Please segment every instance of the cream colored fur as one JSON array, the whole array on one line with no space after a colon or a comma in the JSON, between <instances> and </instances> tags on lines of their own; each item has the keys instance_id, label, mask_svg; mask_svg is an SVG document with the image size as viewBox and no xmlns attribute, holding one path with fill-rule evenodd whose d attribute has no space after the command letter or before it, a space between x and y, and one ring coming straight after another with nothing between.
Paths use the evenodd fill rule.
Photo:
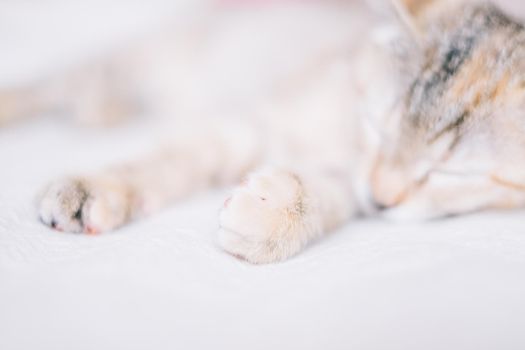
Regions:
<instances>
[{"instance_id":1,"label":"cream colored fur","mask_svg":"<svg viewBox=\"0 0 525 350\"><path fill-rule=\"evenodd\" d=\"M59 230L94 233L115 229L136 218L153 213L172 202L212 186L240 184L226 201L220 215L217 242L225 251L253 263L267 263L283 260L300 251L308 242L340 226L358 214L374 214L381 205L390 207L383 215L393 219L424 219L496 207L516 207L525 204L525 195L518 185L522 179L493 181L498 164L492 155L478 159L463 148L440 164L444 171L428 174L437 165L424 163L401 168L387 157L400 137L398 126L403 111L398 105L412 73L399 70L395 52L400 45L419 45L414 29L420 30L419 18L402 1L396 2L405 10L400 21L393 16L386 20L360 6L323 5L295 5L288 9L267 9L257 13L215 13L195 23L187 30L123 54L55 79L33 95L49 94L37 100L41 110L66 105L78 118L89 121L116 120L133 110L134 94L139 92L157 112L176 115L176 128L171 145L145 159L94 174L55 181L44 192L38 209L43 222ZM439 141L426 155L433 162L432 154L443 154ZM243 71L245 79L230 81L231 70ZM105 74L96 74L107 69L114 72L109 83ZM464 165L459 173L452 170L452 162ZM420 174L429 180L420 187ZM472 138L471 142L478 142L483 148L483 139ZM267 63L273 56L278 62L273 65ZM418 65L418 57L407 57ZM56 95L69 96L62 101Z\"/></svg>"}]
</instances>

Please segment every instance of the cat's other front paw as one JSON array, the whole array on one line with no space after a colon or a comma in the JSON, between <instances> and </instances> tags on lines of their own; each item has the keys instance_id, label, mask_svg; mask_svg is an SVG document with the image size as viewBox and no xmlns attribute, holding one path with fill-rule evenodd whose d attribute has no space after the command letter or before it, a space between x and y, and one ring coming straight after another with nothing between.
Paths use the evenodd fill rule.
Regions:
<instances>
[{"instance_id":1,"label":"cat's other front paw","mask_svg":"<svg viewBox=\"0 0 525 350\"><path fill-rule=\"evenodd\" d=\"M217 238L219 246L226 252L255 264L271 263L284 260L300 251L319 231L317 216L303 185L298 177L290 172L273 169L253 174L242 185L235 189L233 194L225 203L220 215L220 227Z\"/></svg>"},{"instance_id":2,"label":"cat's other front paw","mask_svg":"<svg viewBox=\"0 0 525 350\"><path fill-rule=\"evenodd\" d=\"M45 224L56 230L77 233L82 232L94 234L115 229L126 221L129 209L128 196L121 186L116 185L106 182L95 182L78 178L67 178L52 183L45 189L38 202L38 209L40 220Z\"/></svg>"}]
</instances>

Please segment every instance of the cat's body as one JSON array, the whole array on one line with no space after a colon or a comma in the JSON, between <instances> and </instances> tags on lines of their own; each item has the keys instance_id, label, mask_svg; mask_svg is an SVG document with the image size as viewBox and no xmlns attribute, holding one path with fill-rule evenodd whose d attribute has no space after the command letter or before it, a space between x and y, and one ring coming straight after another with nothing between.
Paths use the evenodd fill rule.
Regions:
<instances>
[{"instance_id":1,"label":"cat's body","mask_svg":"<svg viewBox=\"0 0 525 350\"><path fill-rule=\"evenodd\" d=\"M523 27L488 4L461 4L444 1L396 2L401 19L370 33L366 40L356 40L355 35L370 26L369 13L356 14L348 36L342 35L325 47L306 44L302 66L293 58L285 72L293 78L277 79L278 73L242 99L225 100L222 94L197 83L206 79L206 64L219 62L192 55L186 61L173 53L200 51L182 46L156 58L176 57L179 62L173 64L180 85L170 85L169 96L155 105L164 107L166 102L178 98L178 126L189 122L183 117L214 113L234 116L196 126L192 133L180 126L172 145L145 159L88 176L63 179L53 183L44 192L39 209L42 221L56 229L78 232L99 232L114 229L138 217L149 214L196 191L215 185L233 185L242 178L246 179L226 201L220 215L219 245L228 252L254 263L266 263L284 259L296 253L312 239L341 225L358 214L370 214L384 208L386 217L422 219L457 214L488 208L515 208L525 205L525 174L522 170L525 100L524 82L525 34ZM127 86L147 87L153 64L147 55L134 55L142 60L136 67L150 67L132 77L119 77L118 73L125 64L138 64L127 56L111 60L117 67L109 85L105 74L98 76L91 72L59 80L54 85L58 91L71 90L69 80L80 81L80 88L69 99L73 110L99 115L119 115L129 107ZM238 96L248 84L228 87L227 73L217 88L231 88L227 95ZM339 32L336 24L330 29ZM117 82L118 88L109 90Z\"/></svg>"}]
</instances>

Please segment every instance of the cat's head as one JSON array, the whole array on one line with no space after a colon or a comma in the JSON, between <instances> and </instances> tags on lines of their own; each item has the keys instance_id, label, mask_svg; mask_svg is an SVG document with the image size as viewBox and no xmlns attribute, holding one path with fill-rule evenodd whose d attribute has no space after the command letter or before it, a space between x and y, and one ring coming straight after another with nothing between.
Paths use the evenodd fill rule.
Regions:
<instances>
[{"instance_id":1,"label":"cat's head","mask_svg":"<svg viewBox=\"0 0 525 350\"><path fill-rule=\"evenodd\" d=\"M418 49L414 77L406 87L395 109L384 123L387 131L371 171L371 184L374 199L379 206L389 208L386 214L396 218L427 218L451 215L487 208L513 208L525 205L525 29L519 22L509 17L489 3L450 4L447 0L394 1L409 31L413 32Z\"/></svg>"}]
</instances>

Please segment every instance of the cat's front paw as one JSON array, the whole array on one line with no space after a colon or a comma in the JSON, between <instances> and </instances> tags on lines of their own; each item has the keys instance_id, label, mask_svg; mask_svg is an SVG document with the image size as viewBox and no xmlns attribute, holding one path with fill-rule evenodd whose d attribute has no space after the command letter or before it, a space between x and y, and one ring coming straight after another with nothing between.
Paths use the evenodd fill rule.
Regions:
<instances>
[{"instance_id":1,"label":"cat's front paw","mask_svg":"<svg viewBox=\"0 0 525 350\"><path fill-rule=\"evenodd\" d=\"M319 227L316 214L309 201L308 196L303 185L298 177L292 173L280 170L269 170L254 174L240 186L234 190L233 196L226 201L220 215L220 228L218 234L218 243L222 249L235 256L257 264L281 261L297 253L305 246L308 241L318 233Z\"/></svg>"},{"instance_id":2,"label":"cat's front paw","mask_svg":"<svg viewBox=\"0 0 525 350\"><path fill-rule=\"evenodd\" d=\"M38 208L40 219L43 223L59 231L74 232L83 232L93 234L111 230L123 224L128 216L129 200L125 190L120 186L101 181L95 182L77 178L68 178L51 183L45 190L39 199Z\"/></svg>"}]
</instances>

